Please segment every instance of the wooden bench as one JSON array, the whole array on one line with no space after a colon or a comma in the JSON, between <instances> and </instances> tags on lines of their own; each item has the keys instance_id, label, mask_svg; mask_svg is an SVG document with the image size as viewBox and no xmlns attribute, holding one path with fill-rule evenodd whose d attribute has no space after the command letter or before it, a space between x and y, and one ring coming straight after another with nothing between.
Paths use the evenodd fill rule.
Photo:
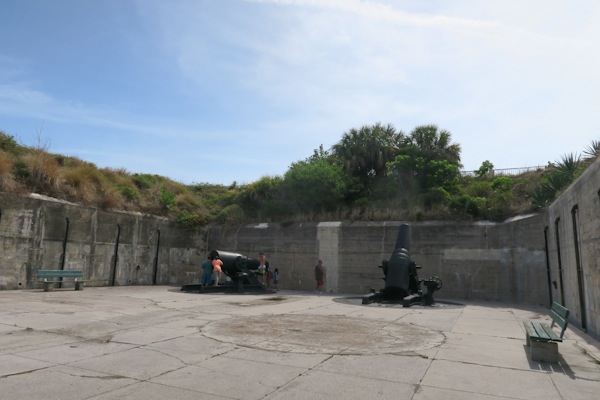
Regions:
<instances>
[{"instance_id":1,"label":"wooden bench","mask_svg":"<svg viewBox=\"0 0 600 400\"><path fill-rule=\"evenodd\" d=\"M44 283L44 291L47 292L52 290L52 285L55 283L62 283L64 278L73 278L75 285L75 290L83 290L83 272L79 270L37 270L37 279Z\"/></svg>"},{"instance_id":2,"label":"wooden bench","mask_svg":"<svg viewBox=\"0 0 600 400\"><path fill-rule=\"evenodd\" d=\"M554 301L550 313L552 320L551 326L537 321L525 321L523 322L526 333L527 346L529 346L532 360L555 363L558 362L558 343L562 341L563 336L568 324L569 309ZM560 334L553 330L555 323L560 329Z\"/></svg>"}]
</instances>

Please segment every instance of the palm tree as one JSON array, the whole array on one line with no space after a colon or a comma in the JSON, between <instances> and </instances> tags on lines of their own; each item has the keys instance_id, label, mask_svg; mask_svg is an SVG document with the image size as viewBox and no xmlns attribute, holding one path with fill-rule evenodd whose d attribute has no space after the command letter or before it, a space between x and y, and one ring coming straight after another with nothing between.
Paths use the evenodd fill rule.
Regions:
<instances>
[{"instance_id":1,"label":"palm tree","mask_svg":"<svg viewBox=\"0 0 600 400\"><path fill-rule=\"evenodd\" d=\"M600 154L600 141L596 140L592 140L592 142L585 148L584 153L586 161L592 161L596 159Z\"/></svg>"},{"instance_id":2,"label":"palm tree","mask_svg":"<svg viewBox=\"0 0 600 400\"><path fill-rule=\"evenodd\" d=\"M346 170L356 177L365 180L375 176L382 176L387 162L393 160L403 142L404 135L401 131L397 131L391 124L385 125L378 123L372 126L364 126L359 129L352 128L348 132L344 133L341 140L336 144L332 146L332 154L342 161Z\"/></svg>"},{"instance_id":3,"label":"palm tree","mask_svg":"<svg viewBox=\"0 0 600 400\"><path fill-rule=\"evenodd\" d=\"M460 159L460 155L461 149L460 145L451 143L451 133L445 130L439 131L437 125L424 125L415 128L406 140L407 146L416 146L423 157L429 160L445 160L461 168Z\"/></svg>"},{"instance_id":4,"label":"palm tree","mask_svg":"<svg viewBox=\"0 0 600 400\"><path fill-rule=\"evenodd\" d=\"M533 206L538 209L543 209L548 205L567 187L581 174L584 168L584 163L579 155L572 153L561 156L560 160L553 163L543 177L541 185L536 189L532 195Z\"/></svg>"}]
</instances>

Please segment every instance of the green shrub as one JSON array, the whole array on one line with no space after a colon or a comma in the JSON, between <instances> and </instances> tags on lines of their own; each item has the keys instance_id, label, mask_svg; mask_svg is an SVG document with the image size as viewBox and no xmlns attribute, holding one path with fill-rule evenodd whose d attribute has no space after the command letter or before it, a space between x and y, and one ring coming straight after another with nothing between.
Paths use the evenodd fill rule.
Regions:
<instances>
[{"instance_id":1,"label":"green shrub","mask_svg":"<svg viewBox=\"0 0 600 400\"><path fill-rule=\"evenodd\" d=\"M220 223L225 224L235 224L243 222L245 218L245 214L242 208L238 205L230 205L224 208L216 215L215 220Z\"/></svg>"},{"instance_id":2,"label":"green shrub","mask_svg":"<svg viewBox=\"0 0 600 400\"><path fill-rule=\"evenodd\" d=\"M507 192L511 190L513 186L513 180L509 177L502 176L494 179L491 185L492 189L499 192Z\"/></svg>"},{"instance_id":3,"label":"green shrub","mask_svg":"<svg viewBox=\"0 0 600 400\"><path fill-rule=\"evenodd\" d=\"M18 159L14 162L13 167L13 172L15 179L19 181L24 182L28 180L30 175L29 169L27 165L23 160L19 159Z\"/></svg>"},{"instance_id":4,"label":"green shrub","mask_svg":"<svg viewBox=\"0 0 600 400\"><path fill-rule=\"evenodd\" d=\"M176 206L176 196L167 189L163 187L160 191L159 200L160 205L163 209L168 211L173 210Z\"/></svg>"},{"instance_id":5,"label":"green shrub","mask_svg":"<svg viewBox=\"0 0 600 400\"><path fill-rule=\"evenodd\" d=\"M206 215L199 213L191 213L187 211L183 211L177 218L177 222L191 227L197 227L205 225L210 222L210 218Z\"/></svg>"},{"instance_id":6,"label":"green shrub","mask_svg":"<svg viewBox=\"0 0 600 400\"><path fill-rule=\"evenodd\" d=\"M483 181L475 180L469 185L464 188L464 192L468 195L474 197L487 197L491 196L493 191L492 184L488 181Z\"/></svg>"},{"instance_id":7,"label":"green shrub","mask_svg":"<svg viewBox=\"0 0 600 400\"><path fill-rule=\"evenodd\" d=\"M0 130L0 149L10 154L16 155L20 153L23 147L19 145L13 136L7 134Z\"/></svg>"},{"instance_id":8,"label":"green shrub","mask_svg":"<svg viewBox=\"0 0 600 400\"><path fill-rule=\"evenodd\" d=\"M153 175L145 174L133 174L131 178L135 185L140 189L149 189L153 187L156 181L155 177Z\"/></svg>"},{"instance_id":9,"label":"green shrub","mask_svg":"<svg viewBox=\"0 0 600 400\"><path fill-rule=\"evenodd\" d=\"M140 195L139 191L135 187L128 185L119 185L118 187L117 185L117 190L128 200L132 201L136 201L140 199Z\"/></svg>"},{"instance_id":10,"label":"green shrub","mask_svg":"<svg viewBox=\"0 0 600 400\"><path fill-rule=\"evenodd\" d=\"M450 208L457 213L464 215L468 215L475 218L480 218L485 216L486 212L486 199L481 197L477 197L471 196L467 194L462 194L453 198L450 203Z\"/></svg>"},{"instance_id":11,"label":"green shrub","mask_svg":"<svg viewBox=\"0 0 600 400\"><path fill-rule=\"evenodd\" d=\"M436 205L441 205L445 204L449 202L452 196L443 188L439 187L432 188L426 193L421 196L423 202L425 206L430 207Z\"/></svg>"}]
</instances>

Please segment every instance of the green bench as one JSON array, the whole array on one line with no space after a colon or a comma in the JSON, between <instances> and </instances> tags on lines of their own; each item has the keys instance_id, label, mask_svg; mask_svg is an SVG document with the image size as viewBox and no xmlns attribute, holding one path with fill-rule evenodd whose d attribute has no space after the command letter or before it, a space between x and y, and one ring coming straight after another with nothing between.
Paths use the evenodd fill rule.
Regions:
<instances>
[{"instance_id":1,"label":"green bench","mask_svg":"<svg viewBox=\"0 0 600 400\"><path fill-rule=\"evenodd\" d=\"M54 283L62 283L64 278L73 278L75 285L75 290L83 290L83 272L79 270L37 270L37 279L44 284L44 291L47 292L51 290Z\"/></svg>"},{"instance_id":2,"label":"green bench","mask_svg":"<svg viewBox=\"0 0 600 400\"><path fill-rule=\"evenodd\" d=\"M526 337L527 345L530 349L531 359L535 361L539 361L555 363L558 362L558 343L562 341L563 336L568 324L569 309L554 301L550 313L553 322L549 325L536 321L525 321L523 322L526 333ZM560 335L553 329L556 324L560 331Z\"/></svg>"}]
</instances>

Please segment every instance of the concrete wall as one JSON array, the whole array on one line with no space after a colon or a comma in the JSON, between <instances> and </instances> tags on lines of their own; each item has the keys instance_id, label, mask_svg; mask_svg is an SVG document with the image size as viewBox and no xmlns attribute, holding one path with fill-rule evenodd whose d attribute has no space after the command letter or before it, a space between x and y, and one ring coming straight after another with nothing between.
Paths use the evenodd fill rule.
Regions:
<instances>
[{"instance_id":1,"label":"concrete wall","mask_svg":"<svg viewBox=\"0 0 600 400\"><path fill-rule=\"evenodd\" d=\"M39 269L82 269L88 286L103 286L114 285L178 284L185 280L196 277L200 260L207 251L205 234L190 231L164 219L127 213L109 212L36 197L21 197L2 194L0 200L0 289L35 288L35 272Z\"/></svg>"},{"instance_id":2,"label":"concrete wall","mask_svg":"<svg viewBox=\"0 0 600 400\"><path fill-rule=\"evenodd\" d=\"M548 261L550 270L552 298L567 307L573 313L569 320L595 336L600 338L600 158L593 165L550 206L545 217L545 234L548 244Z\"/></svg>"},{"instance_id":3,"label":"concrete wall","mask_svg":"<svg viewBox=\"0 0 600 400\"><path fill-rule=\"evenodd\" d=\"M439 276L443 281L443 288L436 296L448 299L473 299L516 302L549 305L549 300L543 233L542 216L531 216L515 221L501 224L487 223L480 224L437 222L412 223L411 258L422 266L419 277ZM322 259L327 272L326 287L328 292L367 294L370 288L380 289L384 286L382 270L378 266L391 256L401 222L324 222L285 225L269 224L248 225L234 230L214 229L208 242L217 249L237 252L255 258L260 250L266 252L272 268L279 268L283 288L313 290L315 285L313 272L317 259Z\"/></svg>"},{"instance_id":4,"label":"concrete wall","mask_svg":"<svg viewBox=\"0 0 600 400\"><path fill-rule=\"evenodd\" d=\"M255 258L260 250L266 252L273 268L279 267L282 287L290 289L313 290L315 285L313 270L317 259L322 259L327 270L326 288L328 292L365 294L372 288L379 289L384 286L381 261L390 257L401 222L332 222L289 224L255 224L232 228L216 227L200 231L193 231L163 219L127 213L108 212L37 197L2 195L0 199L0 289L35 288L35 270L43 269L71 269L82 269L89 286L124 285L179 284L199 282L199 267L204 256L211 249L231 251ZM548 304L549 300L543 234L543 219L538 215L503 224L430 222L412 223L411 257L422 266L419 277L440 276L445 286L436 296L451 299L475 299Z\"/></svg>"}]
</instances>

